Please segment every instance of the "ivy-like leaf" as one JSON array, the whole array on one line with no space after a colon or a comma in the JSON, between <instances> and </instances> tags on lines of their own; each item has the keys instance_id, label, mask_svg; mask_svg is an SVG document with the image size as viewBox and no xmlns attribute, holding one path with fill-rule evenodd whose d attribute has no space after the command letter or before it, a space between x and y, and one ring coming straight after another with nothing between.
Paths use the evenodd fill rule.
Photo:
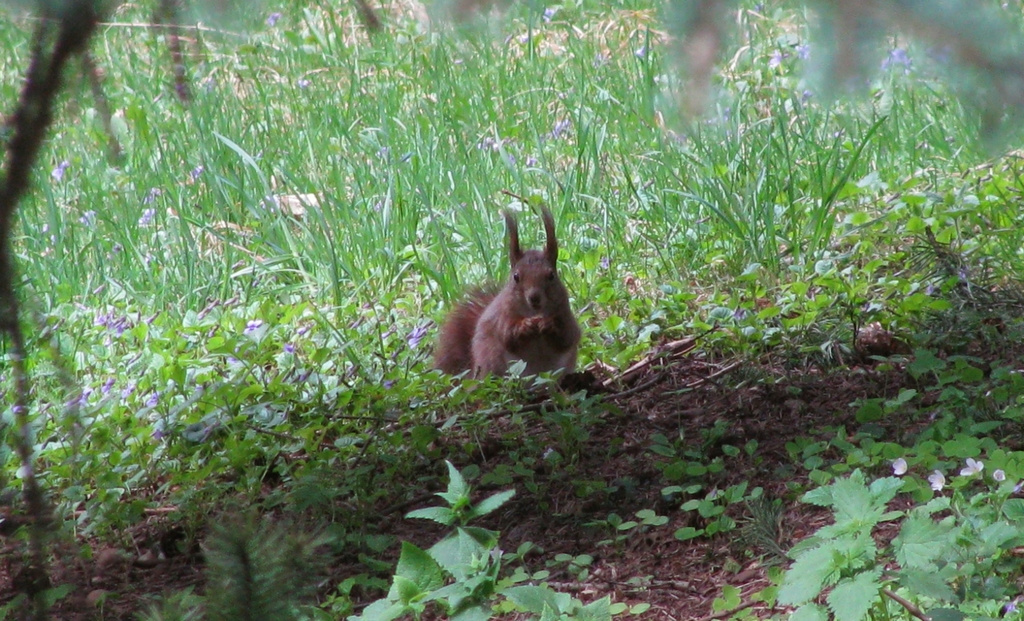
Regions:
<instances>
[{"instance_id":1,"label":"ivy-like leaf","mask_svg":"<svg viewBox=\"0 0 1024 621\"><path fill-rule=\"evenodd\" d=\"M832 589L827 598L827 602L834 614L836 621L862 621L868 614L871 608L879 598L879 592L881 585L878 580L880 573L880 568L870 571L864 571L851 578L842 580Z\"/></svg>"}]
</instances>

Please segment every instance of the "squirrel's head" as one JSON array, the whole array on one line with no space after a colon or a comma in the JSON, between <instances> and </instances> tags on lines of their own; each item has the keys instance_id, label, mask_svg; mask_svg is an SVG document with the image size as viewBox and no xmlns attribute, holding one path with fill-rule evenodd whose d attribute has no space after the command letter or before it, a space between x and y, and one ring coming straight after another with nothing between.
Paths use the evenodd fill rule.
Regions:
<instances>
[{"instance_id":1,"label":"squirrel's head","mask_svg":"<svg viewBox=\"0 0 1024 621\"><path fill-rule=\"evenodd\" d=\"M541 213L546 233L546 244L544 250L522 250L519 243L517 222L514 216L507 211L503 212L509 236L509 255L511 266L511 273L509 287L516 293L515 300L519 307L519 313L524 316L531 316L551 314L568 299L567 293L557 274L556 266L558 247L553 218L549 210L542 206Z\"/></svg>"}]
</instances>

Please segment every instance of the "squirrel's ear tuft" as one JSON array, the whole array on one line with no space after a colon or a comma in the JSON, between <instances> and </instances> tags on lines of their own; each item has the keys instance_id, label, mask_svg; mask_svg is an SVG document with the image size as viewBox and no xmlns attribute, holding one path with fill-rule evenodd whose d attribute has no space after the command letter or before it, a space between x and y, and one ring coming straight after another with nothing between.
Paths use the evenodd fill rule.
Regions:
<instances>
[{"instance_id":1,"label":"squirrel's ear tuft","mask_svg":"<svg viewBox=\"0 0 1024 621\"><path fill-rule=\"evenodd\" d=\"M555 224L550 210L546 206L541 206L541 214L546 234L546 244L544 252L545 257L552 266L556 263L558 254L558 244L555 231Z\"/></svg>"},{"instance_id":2,"label":"squirrel's ear tuft","mask_svg":"<svg viewBox=\"0 0 1024 621\"><path fill-rule=\"evenodd\" d=\"M522 259L523 255L519 242L517 223L515 217L509 211L505 210L502 214L505 220L509 239L509 257L511 265L514 266Z\"/></svg>"}]
</instances>

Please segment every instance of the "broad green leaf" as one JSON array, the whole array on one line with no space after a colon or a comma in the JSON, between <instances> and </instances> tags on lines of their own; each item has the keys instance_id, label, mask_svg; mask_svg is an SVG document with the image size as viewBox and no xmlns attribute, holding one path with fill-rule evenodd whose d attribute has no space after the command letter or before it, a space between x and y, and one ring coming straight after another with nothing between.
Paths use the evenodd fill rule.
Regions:
<instances>
[{"instance_id":1,"label":"broad green leaf","mask_svg":"<svg viewBox=\"0 0 1024 621\"><path fill-rule=\"evenodd\" d=\"M611 600L609 596L605 596L579 608L575 614L575 618L579 621L611 621L612 617L611 608Z\"/></svg>"},{"instance_id":2,"label":"broad green leaf","mask_svg":"<svg viewBox=\"0 0 1024 621\"><path fill-rule=\"evenodd\" d=\"M469 487L465 480L460 473L450 461L446 461L449 473L449 483L446 492L437 494L446 500L452 508L458 505L460 500L468 500L469 492Z\"/></svg>"},{"instance_id":3,"label":"broad green leaf","mask_svg":"<svg viewBox=\"0 0 1024 621\"><path fill-rule=\"evenodd\" d=\"M492 612L490 607L486 605L480 604L465 609L450 617L451 621L486 621L492 617Z\"/></svg>"},{"instance_id":4,"label":"broad green leaf","mask_svg":"<svg viewBox=\"0 0 1024 621\"><path fill-rule=\"evenodd\" d=\"M836 621L862 621L867 615L873 605L878 599L881 586L878 580L880 569L862 572L851 578L842 580L832 589L827 598L828 604L835 616Z\"/></svg>"},{"instance_id":5,"label":"broad green leaf","mask_svg":"<svg viewBox=\"0 0 1024 621\"><path fill-rule=\"evenodd\" d=\"M404 604L386 599L381 599L372 603L365 608L360 616L349 617L350 621L392 621L402 616L408 612L407 608Z\"/></svg>"},{"instance_id":6,"label":"broad green leaf","mask_svg":"<svg viewBox=\"0 0 1024 621\"><path fill-rule=\"evenodd\" d=\"M925 613L927 617L933 621L963 621L966 617L966 615L958 610L949 608L941 608L937 609L933 609Z\"/></svg>"},{"instance_id":7,"label":"broad green leaf","mask_svg":"<svg viewBox=\"0 0 1024 621\"><path fill-rule=\"evenodd\" d=\"M844 523L852 521L859 522L873 513L879 513L878 506L869 489L861 482L852 477L837 480L833 485L833 504L837 523Z\"/></svg>"},{"instance_id":8,"label":"broad green leaf","mask_svg":"<svg viewBox=\"0 0 1024 621\"><path fill-rule=\"evenodd\" d=\"M828 615L825 608L817 604L806 604L795 610L789 618L789 621L828 621Z\"/></svg>"},{"instance_id":9,"label":"broad green leaf","mask_svg":"<svg viewBox=\"0 0 1024 621\"><path fill-rule=\"evenodd\" d=\"M893 541L897 561L904 567L927 569L932 568L935 560L944 556L950 542L953 525L950 521L937 522L930 517L914 511L903 523L900 533Z\"/></svg>"},{"instance_id":10,"label":"broad green leaf","mask_svg":"<svg viewBox=\"0 0 1024 621\"><path fill-rule=\"evenodd\" d=\"M444 582L443 573L435 560L424 550L408 542L402 542L402 549L395 573L396 578L402 577L412 581L422 590L427 591L439 588Z\"/></svg>"},{"instance_id":11,"label":"broad green leaf","mask_svg":"<svg viewBox=\"0 0 1024 621\"><path fill-rule=\"evenodd\" d=\"M884 477L876 480L872 482L869 488L872 496L877 504L885 505L897 495L903 487L904 483L902 479L897 477Z\"/></svg>"},{"instance_id":12,"label":"broad green leaf","mask_svg":"<svg viewBox=\"0 0 1024 621\"><path fill-rule=\"evenodd\" d=\"M404 604L409 604L425 593L414 581L399 575L395 575L393 579L393 583L388 595L388 600L395 600Z\"/></svg>"},{"instance_id":13,"label":"broad green leaf","mask_svg":"<svg viewBox=\"0 0 1024 621\"><path fill-rule=\"evenodd\" d=\"M834 571L834 561L835 549L830 541L818 547L807 551L799 557L785 574L778 598L779 605L798 605L803 604L818 596L825 582Z\"/></svg>"},{"instance_id":14,"label":"broad green leaf","mask_svg":"<svg viewBox=\"0 0 1024 621\"><path fill-rule=\"evenodd\" d=\"M983 556L990 556L996 553L1000 549L1007 547L1008 543L1015 539L1019 539L1022 535L1019 529L1003 521L999 521L987 525L980 533L980 538L986 549L979 551L979 554Z\"/></svg>"},{"instance_id":15,"label":"broad green leaf","mask_svg":"<svg viewBox=\"0 0 1024 621\"><path fill-rule=\"evenodd\" d=\"M501 594L516 605L520 610L536 614L540 614L546 606L553 608L557 607L553 591L550 587L535 585L522 585L507 588L500 592Z\"/></svg>"},{"instance_id":16,"label":"broad green leaf","mask_svg":"<svg viewBox=\"0 0 1024 621\"><path fill-rule=\"evenodd\" d=\"M1024 521L1024 498L1012 498L1007 500L1006 500L1003 506L1003 515L1008 519L1012 521L1019 522Z\"/></svg>"},{"instance_id":17,"label":"broad green leaf","mask_svg":"<svg viewBox=\"0 0 1024 621\"><path fill-rule=\"evenodd\" d=\"M945 602L952 602L957 601L956 594L940 575L933 571L913 568L907 568L900 574L900 583L914 594Z\"/></svg>"}]
</instances>

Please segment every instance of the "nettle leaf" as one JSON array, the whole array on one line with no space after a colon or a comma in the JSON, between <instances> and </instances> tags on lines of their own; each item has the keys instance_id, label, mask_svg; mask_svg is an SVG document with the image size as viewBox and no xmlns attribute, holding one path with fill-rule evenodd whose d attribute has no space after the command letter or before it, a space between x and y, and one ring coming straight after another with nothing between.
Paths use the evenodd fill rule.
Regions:
<instances>
[{"instance_id":1,"label":"nettle leaf","mask_svg":"<svg viewBox=\"0 0 1024 621\"><path fill-rule=\"evenodd\" d=\"M880 505L885 505L894 498L900 491L904 485L904 481L897 477L885 477L872 482L869 488L874 501Z\"/></svg>"},{"instance_id":2,"label":"nettle leaf","mask_svg":"<svg viewBox=\"0 0 1024 621\"><path fill-rule=\"evenodd\" d=\"M406 518L428 519L444 525L450 525L454 524L456 518L454 512L450 509L446 507L430 507L412 511L406 514Z\"/></svg>"},{"instance_id":3,"label":"nettle leaf","mask_svg":"<svg viewBox=\"0 0 1024 621\"><path fill-rule=\"evenodd\" d=\"M427 591L438 588L443 585L444 578L443 573L439 565L427 552L411 543L403 542L402 549L395 574L396 586L400 577L408 580L415 584L420 590Z\"/></svg>"},{"instance_id":4,"label":"nettle leaf","mask_svg":"<svg viewBox=\"0 0 1024 621\"><path fill-rule=\"evenodd\" d=\"M834 509L837 523L850 522L863 522L872 513L880 515L879 506L868 487L861 481L852 476L847 478L837 480L833 485Z\"/></svg>"},{"instance_id":5,"label":"nettle leaf","mask_svg":"<svg viewBox=\"0 0 1024 621\"><path fill-rule=\"evenodd\" d=\"M897 561L904 567L927 569L932 568L934 561L944 556L953 536L954 523L950 518L937 522L930 517L919 512L914 512L904 521L899 534L893 541Z\"/></svg>"},{"instance_id":6,"label":"nettle leaf","mask_svg":"<svg viewBox=\"0 0 1024 621\"><path fill-rule=\"evenodd\" d=\"M545 607L557 608L557 604L554 591L550 587L535 585L521 585L507 588L501 591L502 595L512 602L521 610L537 614L542 613Z\"/></svg>"},{"instance_id":7,"label":"nettle leaf","mask_svg":"<svg viewBox=\"0 0 1024 621\"><path fill-rule=\"evenodd\" d=\"M899 579L901 584L916 595L946 602L954 602L958 601L956 594L940 575L933 571L913 568L909 568L902 572Z\"/></svg>"},{"instance_id":8,"label":"nettle leaf","mask_svg":"<svg viewBox=\"0 0 1024 621\"><path fill-rule=\"evenodd\" d=\"M471 512L470 517L474 518L488 514L495 510L504 504L515 495L515 489L499 492L485 499L476 505Z\"/></svg>"},{"instance_id":9,"label":"nettle leaf","mask_svg":"<svg viewBox=\"0 0 1024 621\"><path fill-rule=\"evenodd\" d=\"M811 549L800 555L786 573L778 595L778 603L782 605L799 605L808 602L819 595L820 591L827 581L835 579L835 562L836 550L833 542L825 542L819 547Z\"/></svg>"},{"instance_id":10,"label":"nettle leaf","mask_svg":"<svg viewBox=\"0 0 1024 621\"><path fill-rule=\"evenodd\" d=\"M1007 547L1010 542L1021 537L1019 529L1005 522L1000 521L988 525L980 532L980 538L986 549L978 552L980 556L992 556L1000 549Z\"/></svg>"},{"instance_id":11,"label":"nettle leaf","mask_svg":"<svg viewBox=\"0 0 1024 621\"><path fill-rule=\"evenodd\" d=\"M932 621L961 621L966 618L966 615L958 610L949 608L932 609L925 614Z\"/></svg>"},{"instance_id":12,"label":"nettle leaf","mask_svg":"<svg viewBox=\"0 0 1024 621\"><path fill-rule=\"evenodd\" d=\"M829 606L833 612L837 621L860 621L866 617L871 608L878 599L881 585L878 580L881 570L879 569L862 572L852 578L844 579L837 584L828 595L827 600Z\"/></svg>"},{"instance_id":13,"label":"nettle leaf","mask_svg":"<svg viewBox=\"0 0 1024 621\"><path fill-rule=\"evenodd\" d=\"M446 464L449 472L449 483L446 492L436 494L448 502L451 507L455 507L460 504L459 501L468 499L469 491L469 487L465 480L452 463L446 460Z\"/></svg>"},{"instance_id":14,"label":"nettle leaf","mask_svg":"<svg viewBox=\"0 0 1024 621\"><path fill-rule=\"evenodd\" d=\"M828 621L828 614L824 607L817 604L807 604L795 610L790 617L790 621Z\"/></svg>"},{"instance_id":15,"label":"nettle leaf","mask_svg":"<svg viewBox=\"0 0 1024 621\"><path fill-rule=\"evenodd\" d=\"M833 499L832 486L826 486L813 489L806 492L801 498L802 502L822 507L829 507L833 505Z\"/></svg>"}]
</instances>

